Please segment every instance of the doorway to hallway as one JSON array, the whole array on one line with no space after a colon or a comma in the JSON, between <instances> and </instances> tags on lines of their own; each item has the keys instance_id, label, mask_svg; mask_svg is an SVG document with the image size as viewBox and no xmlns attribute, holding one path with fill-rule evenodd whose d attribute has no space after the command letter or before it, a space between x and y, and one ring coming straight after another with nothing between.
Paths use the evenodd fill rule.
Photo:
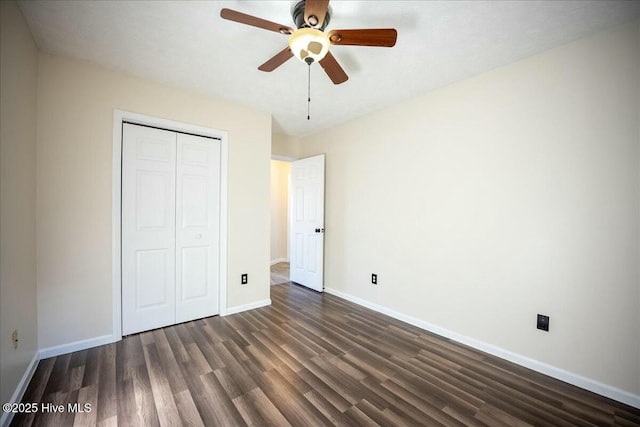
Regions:
<instances>
[{"instance_id":1,"label":"doorway to hallway","mask_svg":"<svg viewBox=\"0 0 640 427\"><path fill-rule=\"evenodd\" d=\"M281 262L271 266L271 279L270 284L274 285L286 283L290 283L289 268L289 262Z\"/></svg>"}]
</instances>

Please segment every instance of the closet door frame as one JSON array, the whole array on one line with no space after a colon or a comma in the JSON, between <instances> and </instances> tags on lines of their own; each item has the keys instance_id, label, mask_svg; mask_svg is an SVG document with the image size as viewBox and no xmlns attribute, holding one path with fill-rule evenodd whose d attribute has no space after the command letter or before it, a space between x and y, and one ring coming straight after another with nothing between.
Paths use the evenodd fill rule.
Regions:
<instances>
[{"instance_id":1,"label":"closet door frame","mask_svg":"<svg viewBox=\"0 0 640 427\"><path fill-rule=\"evenodd\" d=\"M220 219L219 248L219 313L222 317L227 314L227 208L228 186L228 136L227 132L211 128L115 109L113 123L112 192L112 300L113 326L111 342L122 340L122 308L121 231L122 141L122 126L124 122L155 127L172 131L185 133L214 138L220 140Z\"/></svg>"}]
</instances>

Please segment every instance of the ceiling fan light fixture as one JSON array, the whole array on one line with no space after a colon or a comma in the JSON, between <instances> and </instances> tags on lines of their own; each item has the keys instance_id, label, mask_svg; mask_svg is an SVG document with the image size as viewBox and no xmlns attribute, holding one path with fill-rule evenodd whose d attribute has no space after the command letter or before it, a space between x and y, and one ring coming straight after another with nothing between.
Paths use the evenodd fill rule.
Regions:
<instances>
[{"instance_id":1,"label":"ceiling fan light fixture","mask_svg":"<svg viewBox=\"0 0 640 427\"><path fill-rule=\"evenodd\" d=\"M293 32L289 38L289 46L294 56L302 61L307 63L320 61L325 57L329 50L330 43L329 39L325 33L319 30L310 28L302 28Z\"/></svg>"}]
</instances>

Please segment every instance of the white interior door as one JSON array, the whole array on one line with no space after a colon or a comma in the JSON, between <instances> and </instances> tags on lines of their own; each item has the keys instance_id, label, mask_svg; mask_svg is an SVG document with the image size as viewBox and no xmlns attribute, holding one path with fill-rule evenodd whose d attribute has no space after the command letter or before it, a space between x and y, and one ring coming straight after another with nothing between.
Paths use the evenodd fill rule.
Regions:
<instances>
[{"instance_id":1,"label":"white interior door","mask_svg":"<svg viewBox=\"0 0 640 427\"><path fill-rule=\"evenodd\" d=\"M316 156L292 162L291 179L292 190L291 194L292 206L291 233L290 280L320 292L323 292L324 224L324 187L325 155Z\"/></svg>"},{"instance_id":2,"label":"white interior door","mask_svg":"<svg viewBox=\"0 0 640 427\"><path fill-rule=\"evenodd\" d=\"M178 133L177 140L176 244L176 323L219 314L219 249L220 145L219 140Z\"/></svg>"},{"instance_id":3,"label":"white interior door","mask_svg":"<svg viewBox=\"0 0 640 427\"><path fill-rule=\"evenodd\" d=\"M175 323L175 237L176 133L162 130L123 124L122 200L122 301L123 335L160 327Z\"/></svg>"}]
</instances>

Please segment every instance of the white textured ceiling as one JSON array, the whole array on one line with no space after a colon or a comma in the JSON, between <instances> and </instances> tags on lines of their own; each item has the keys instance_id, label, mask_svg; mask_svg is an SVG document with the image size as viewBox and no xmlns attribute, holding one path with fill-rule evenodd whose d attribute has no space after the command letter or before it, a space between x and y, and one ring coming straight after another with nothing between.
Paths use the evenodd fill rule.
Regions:
<instances>
[{"instance_id":1,"label":"white textured ceiling","mask_svg":"<svg viewBox=\"0 0 640 427\"><path fill-rule=\"evenodd\" d=\"M39 47L46 52L88 60L107 67L272 113L274 132L297 136L307 135L445 85L515 61L640 16L640 1L331 1L332 17L328 29L367 28L397 28L398 40L394 48L334 46L331 51L350 77L346 83L334 86L316 63L311 70L311 120L307 121L307 65L293 58L272 73L258 72L257 67L286 46L288 36L220 19L220 10L225 7L293 27L290 10L294 1L54 1L19 1L19 3Z\"/></svg>"}]
</instances>

